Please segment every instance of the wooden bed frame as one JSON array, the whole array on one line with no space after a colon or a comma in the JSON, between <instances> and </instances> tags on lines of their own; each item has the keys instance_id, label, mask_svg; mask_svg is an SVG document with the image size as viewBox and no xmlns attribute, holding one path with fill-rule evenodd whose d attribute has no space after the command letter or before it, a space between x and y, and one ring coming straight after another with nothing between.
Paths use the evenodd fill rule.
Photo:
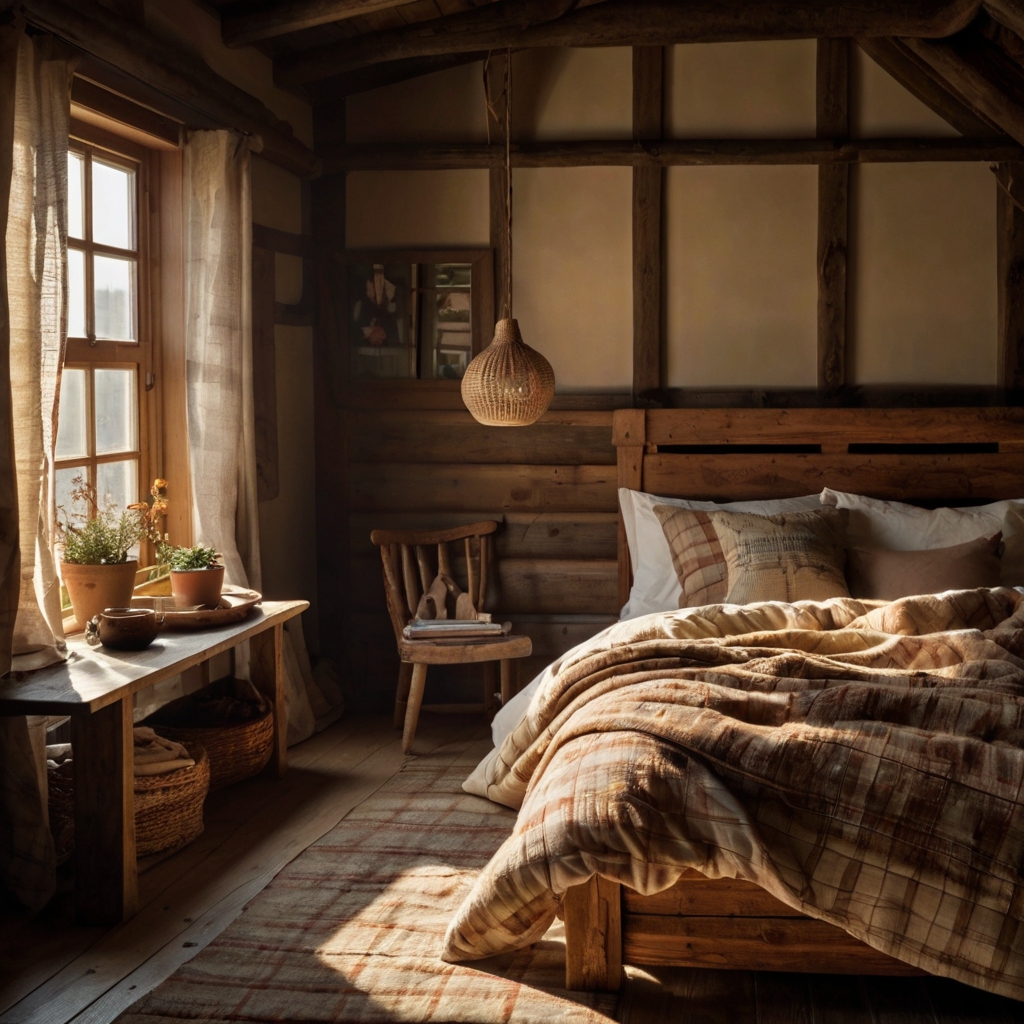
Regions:
<instances>
[{"instance_id":1,"label":"wooden bed frame","mask_svg":"<svg viewBox=\"0 0 1024 1024\"><path fill-rule=\"evenodd\" d=\"M971 504L1024 494L1024 408L989 407L900 409L718 409L616 410L613 423L619 486L667 496L723 501L783 498L819 492L823 487L924 505ZM601 877L567 891L563 907L567 947L566 984L569 989L614 990L620 987L623 964L909 976L920 971L875 950L836 927L795 912L752 883L706 877L690 870L670 889L648 898ZM619 599L624 605L631 585L631 570L621 514L619 522Z\"/></svg>"}]
</instances>

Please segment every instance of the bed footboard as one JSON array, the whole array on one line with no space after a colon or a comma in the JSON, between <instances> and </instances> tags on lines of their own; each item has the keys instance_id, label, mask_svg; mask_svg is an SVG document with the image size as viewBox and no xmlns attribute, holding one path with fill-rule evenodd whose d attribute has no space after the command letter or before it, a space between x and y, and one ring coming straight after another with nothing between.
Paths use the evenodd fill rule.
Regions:
<instances>
[{"instance_id":1,"label":"bed footboard","mask_svg":"<svg viewBox=\"0 0 1024 1024\"><path fill-rule=\"evenodd\" d=\"M564 906L567 951L566 987L571 990L618 990L624 964L814 973L877 975L919 975L926 973L876 950L834 926L806 916L790 908L753 883L726 879L709 879L695 871L688 872L670 889L648 897L598 877L567 891Z\"/></svg>"}]
</instances>

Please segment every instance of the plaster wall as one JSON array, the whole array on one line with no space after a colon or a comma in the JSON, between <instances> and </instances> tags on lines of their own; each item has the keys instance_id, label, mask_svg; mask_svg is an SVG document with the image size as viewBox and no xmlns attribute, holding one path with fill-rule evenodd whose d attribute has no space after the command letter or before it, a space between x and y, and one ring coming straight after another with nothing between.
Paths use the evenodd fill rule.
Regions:
<instances>
[{"instance_id":1,"label":"plaster wall","mask_svg":"<svg viewBox=\"0 0 1024 1024\"><path fill-rule=\"evenodd\" d=\"M815 385L815 309L816 171L811 167L670 168L665 177L665 318L667 383L673 387L799 387ZM850 367L853 383L995 383L995 186L984 164L909 164L854 167L851 220ZM628 383L632 343L629 169L575 168L515 172L515 294L525 333L551 358L561 390L619 389ZM814 137L815 42L792 41L676 46L666 66L666 127L675 137ZM513 61L513 132L520 139L629 138L631 113L629 49L587 49L517 54ZM347 242L353 246L487 244L487 175L476 171L365 172L349 175ZM348 134L353 141L480 140L486 136L480 63L348 99ZM955 131L856 49L853 58L852 133L860 136L955 135Z\"/></svg>"}]
</instances>

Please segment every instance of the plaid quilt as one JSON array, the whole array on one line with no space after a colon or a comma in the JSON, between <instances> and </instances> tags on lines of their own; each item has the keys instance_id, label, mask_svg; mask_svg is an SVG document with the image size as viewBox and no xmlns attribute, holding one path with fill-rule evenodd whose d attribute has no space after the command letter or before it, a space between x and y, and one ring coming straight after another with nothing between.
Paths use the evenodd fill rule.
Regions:
<instances>
[{"instance_id":1,"label":"plaid quilt","mask_svg":"<svg viewBox=\"0 0 1024 1024\"><path fill-rule=\"evenodd\" d=\"M1011 589L993 589L909 598L888 604L850 600L688 609L618 624L549 668L520 726L474 774L479 791L520 811L514 830L483 871L447 929L442 957L455 962L522 947L540 938L555 916L563 892L597 873L648 895L671 886L685 869L754 881L791 907L843 928L873 947L923 969L1024 1000L1024 885L1024 597Z\"/></svg>"}]
</instances>

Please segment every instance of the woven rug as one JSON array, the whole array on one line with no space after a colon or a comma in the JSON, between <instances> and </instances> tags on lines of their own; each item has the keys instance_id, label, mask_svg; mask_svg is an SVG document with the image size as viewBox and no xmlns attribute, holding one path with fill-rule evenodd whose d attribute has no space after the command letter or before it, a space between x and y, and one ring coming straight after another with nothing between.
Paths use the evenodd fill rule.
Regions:
<instances>
[{"instance_id":1,"label":"woven rug","mask_svg":"<svg viewBox=\"0 0 1024 1024\"><path fill-rule=\"evenodd\" d=\"M157 1024L161 1021L462 1022L505 1024L557 1021L603 1024L613 1018L616 997L564 991L564 948L559 923L533 948L464 966L446 964L437 959L446 925L479 871L512 829L514 813L460 790L471 766L451 748L441 748L433 755L413 760L381 789L282 870L217 939L119 1018L119 1024Z\"/></svg>"}]
</instances>

